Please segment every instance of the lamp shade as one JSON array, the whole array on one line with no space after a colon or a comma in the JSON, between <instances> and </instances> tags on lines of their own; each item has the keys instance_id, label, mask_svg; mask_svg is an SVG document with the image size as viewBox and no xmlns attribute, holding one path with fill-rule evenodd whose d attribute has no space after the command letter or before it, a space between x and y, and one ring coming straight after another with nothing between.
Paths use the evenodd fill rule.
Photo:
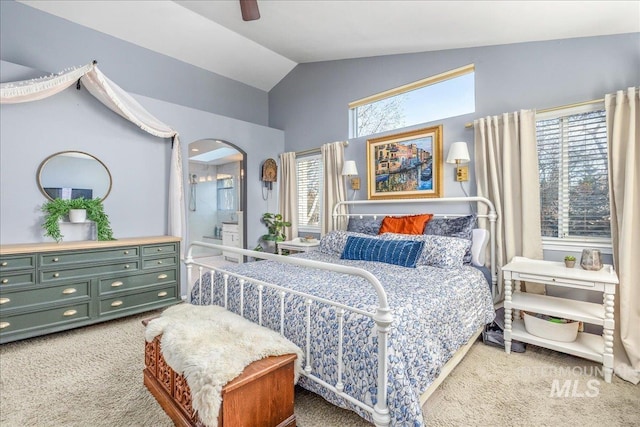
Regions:
<instances>
[{"instance_id":1,"label":"lamp shade","mask_svg":"<svg viewBox=\"0 0 640 427\"><path fill-rule=\"evenodd\" d=\"M358 175L358 173L355 161L345 161L344 166L343 164L342 175L345 176L353 176Z\"/></svg>"},{"instance_id":2,"label":"lamp shade","mask_svg":"<svg viewBox=\"0 0 640 427\"><path fill-rule=\"evenodd\" d=\"M446 162L449 163L467 163L470 161L470 157L468 149L466 142L455 142L450 146Z\"/></svg>"}]
</instances>

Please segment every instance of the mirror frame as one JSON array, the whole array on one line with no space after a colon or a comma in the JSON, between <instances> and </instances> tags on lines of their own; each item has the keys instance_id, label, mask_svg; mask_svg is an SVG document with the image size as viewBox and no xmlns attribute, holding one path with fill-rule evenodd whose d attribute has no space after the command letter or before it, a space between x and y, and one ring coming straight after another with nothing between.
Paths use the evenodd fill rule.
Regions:
<instances>
[{"instance_id":1,"label":"mirror frame","mask_svg":"<svg viewBox=\"0 0 640 427\"><path fill-rule=\"evenodd\" d=\"M38 168L36 177L38 186L42 194L49 200L54 200L44 189L41 179L42 171L48 162L53 158L59 155L67 153L76 153L85 155L95 160L100 163L105 170L108 176L109 180L109 185L105 195L99 199L103 201L107 198L111 191L113 182L112 176L108 168L101 160L94 156L88 153L82 151L74 150L67 150L65 151L58 152L49 156L42 161Z\"/></svg>"}]
</instances>

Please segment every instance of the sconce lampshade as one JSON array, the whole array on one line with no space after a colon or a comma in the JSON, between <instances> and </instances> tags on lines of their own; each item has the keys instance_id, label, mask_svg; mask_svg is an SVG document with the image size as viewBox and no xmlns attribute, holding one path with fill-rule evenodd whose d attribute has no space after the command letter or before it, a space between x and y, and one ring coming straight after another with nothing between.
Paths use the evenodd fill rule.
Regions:
<instances>
[{"instance_id":1,"label":"sconce lampshade","mask_svg":"<svg viewBox=\"0 0 640 427\"><path fill-rule=\"evenodd\" d=\"M345 176L353 176L358 175L358 173L355 161L345 161L343 166L342 175Z\"/></svg>"},{"instance_id":2,"label":"sconce lampshade","mask_svg":"<svg viewBox=\"0 0 640 427\"><path fill-rule=\"evenodd\" d=\"M468 149L466 142L454 142L450 147L446 161L448 163L467 163L470 161L470 157Z\"/></svg>"}]
</instances>

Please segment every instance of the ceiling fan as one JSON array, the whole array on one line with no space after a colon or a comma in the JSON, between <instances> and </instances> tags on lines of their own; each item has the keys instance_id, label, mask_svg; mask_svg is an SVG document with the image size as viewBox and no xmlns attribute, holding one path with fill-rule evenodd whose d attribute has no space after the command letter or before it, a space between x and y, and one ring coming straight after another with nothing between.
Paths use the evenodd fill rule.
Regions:
<instances>
[{"instance_id":1,"label":"ceiling fan","mask_svg":"<svg viewBox=\"0 0 640 427\"><path fill-rule=\"evenodd\" d=\"M260 13L258 7L257 0L239 0L240 4L242 17L244 21L249 21L256 20L260 18Z\"/></svg>"}]
</instances>

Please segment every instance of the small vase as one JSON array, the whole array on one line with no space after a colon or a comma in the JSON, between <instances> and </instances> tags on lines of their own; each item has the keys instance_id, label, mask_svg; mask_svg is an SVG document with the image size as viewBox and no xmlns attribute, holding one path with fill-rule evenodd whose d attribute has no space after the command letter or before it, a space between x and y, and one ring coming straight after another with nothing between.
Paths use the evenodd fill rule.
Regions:
<instances>
[{"instance_id":1,"label":"small vase","mask_svg":"<svg viewBox=\"0 0 640 427\"><path fill-rule=\"evenodd\" d=\"M69 212L69 219L71 223L81 223L86 221L87 214L86 209L70 209Z\"/></svg>"},{"instance_id":2,"label":"small vase","mask_svg":"<svg viewBox=\"0 0 640 427\"><path fill-rule=\"evenodd\" d=\"M594 249L584 249L582 252L581 262L580 264L583 269L588 270L596 271L602 269L603 267L602 259L600 250Z\"/></svg>"},{"instance_id":3,"label":"small vase","mask_svg":"<svg viewBox=\"0 0 640 427\"><path fill-rule=\"evenodd\" d=\"M568 268L574 268L575 264L575 260L565 260L565 266Z\"/></svg>"}]
</instances>

